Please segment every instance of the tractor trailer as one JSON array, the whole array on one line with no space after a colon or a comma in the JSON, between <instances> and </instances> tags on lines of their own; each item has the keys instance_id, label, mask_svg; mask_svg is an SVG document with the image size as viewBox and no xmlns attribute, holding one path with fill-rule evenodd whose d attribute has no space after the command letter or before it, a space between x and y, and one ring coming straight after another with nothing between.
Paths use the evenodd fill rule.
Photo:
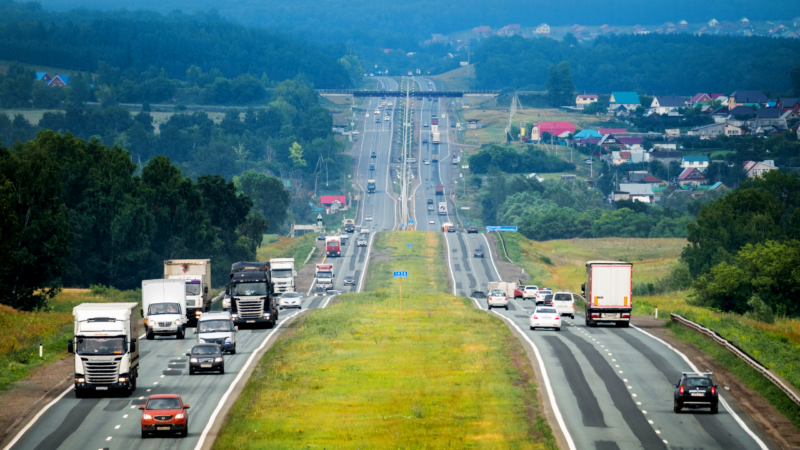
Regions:
<instances>
[{"instance_id":1,"label":"tractor trailer","mask_svg":"<svg viewBox=\"0 0 800 450\"><path fill-rule=\"evenodd\" d=\"M209 259L187 259L183 260L168 260L164 261L164 279L183 279L186 283L186 311L187 319L194 322L200 314L210 310L212 301L211 284L211 267Z\"/></svg>"},{"instance_id":2,"label":"tractor trailer","mask_svg":"<svg viewBox=\"0 0 800 450\"><path fill-rule=\"evenodd\" d=\"M611 322L618 326L629 327L632 309L632 263L617 261L587 261L586 267L587 282L580 287L585 298L585 322L587 326L596 326L598 322Z\"/></svg>"},{"instance_id":3,"label":"tractor trailer","mask_svg":"<svg viewBox=\"0 0 800 450\"><path fill-rule=\"evenodd\" d=\"M265 324L270 328L275 326L278 318L278 312L274 294L269 262L238 262L232 264L229 288L231 298L230 303L230 312L235 325L246 324Z\"/></svg>"},{"instance_id":4,"label":"tractor trailer","mask_svg":"<svg viewBox=\"0 0 800 450\"><path fill-rule=\"evenodd\" d=\"M275 293L279 295L288 292L295 292L295 278L297 274L294 268L294 258L274 258L269 260L270 266L270 271Z\"/></svg>"}]
</instances>

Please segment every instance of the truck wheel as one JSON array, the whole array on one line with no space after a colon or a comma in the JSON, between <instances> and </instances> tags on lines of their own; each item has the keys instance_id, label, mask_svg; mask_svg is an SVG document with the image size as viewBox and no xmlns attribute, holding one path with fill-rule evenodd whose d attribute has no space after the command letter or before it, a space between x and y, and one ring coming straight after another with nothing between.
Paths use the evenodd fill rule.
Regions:
<instances>
[{"instance_id":1,"label":"truck wheel","mask_svg":"<svg viewBox=\"0 0 800 450\"><path fill-rule=\"evenodd\" d=\"M234 346L232 350L230 352L231 356L232 355L236 354L236 346Z\"/></svg>"},{"instance_id":2,"label":"truck wheel","mask_svg":"<svg viewBox=\"0 0 800 450\"><path fill-rule=\"evenodd\" d=\"M148 330L146 335L146 339L149 340L154 340L154 332L153 334L152 330Z\"/></svg>"},{"instance_id":3,"label":"truck wheel","mask_svg":"<svg viewBox=\"0 0 800 450\"><path fill-rule=\"evenodd\" d=\"M181 340L184 339L185 335L185 331L182 329L180 329L176 335L176 338Z\"/></svg>"},{"instance_id":4,"label":"truck wheel","mask_svg":"<svg viewBox=\"0 0 800 450\"><path fill-rule=\"evenodd\" d=\"M76 388L75 393L75 397L81 399L81 398L85 398L85 393L81 390L77 390Z\"/></svg>"}]
</instances>

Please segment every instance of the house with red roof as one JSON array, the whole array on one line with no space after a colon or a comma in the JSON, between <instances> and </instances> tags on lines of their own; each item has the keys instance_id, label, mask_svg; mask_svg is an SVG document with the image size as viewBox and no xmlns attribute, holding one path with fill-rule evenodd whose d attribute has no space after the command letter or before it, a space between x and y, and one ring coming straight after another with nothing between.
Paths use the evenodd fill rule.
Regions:
<instances>
[{"instance_id":1,"label":"house with red roof","mask_svg":"<svg viewBox=\"0 0 800 450\"><path fill-rule=\"evenodd\" d=\"M554 137L566 134L575 134L575 126L569 122L541 122L533 125L531 133L531 141L540 141L542 134L547 133Z\"/></svg>"},{"instance_id":2,"label":"house with red roof","mask_svg":"<svg viewBox=\"0 0 800 450\"><path fill-rule=\"evenodd\" d=\"M699 169L693 167L684 169L678 177L677 181L679 185L684 186L697 186L706 184L708 180Z\"/></svg>"},{"instance_id":3,"label":"house with red roof","mask_svg":"<svg viewBox=\"0 0 800 450\"><path fill-rule=\"evenodd\" d=\"M763 177L763 174L769 171L778 169L774 166L774 161L765 161L761 162L753 161L746 161L744 164L744 169L748 178Z\"/></svg>"},{"instance_id":4,"label":"house with red roof","mask_svg":"<svg viewBox=\"0 0 800 450\"><path fill-rule=\"evenodd\" d=\"M346 196L342 195L320 195L320 201L321 205L326 209L326 213L330 214L331 212L335 212L340 209L345 210L347 209L347 200Z\"/></svg>"},{"instance_id":5,"label":"house with red roof","mask_svg":"<svg viewBox=\"0 0 800 450\"><path fill-rule=\"evenodd\" d=\"M57 75L51 79L47 84L48 86L53 87L65 87L68 85L69 79L69 75Z\"/></svg>"},{"instance_id":6,"label":"house with red roof","mask_svg":"<svg viewBox=\"0 0 800 450\"><path fill-rule=\"evenodd\" d=\"M698 93L685 103L687 107L693 107L701 105L709 105L712 101L711 97L705 93Z\"/></svg>"},{"instance_id":7,"label":"house with red roof","mask_svg":"<svg viewBox=\"0 0 800 450\"><path fill-rule=\"evenodd\" d=\"M649 184L652 186L659 186L664 185L667 183L651 174L646 175L643 179L639 182L645 184Z\"/></svg>"}]
</instances>

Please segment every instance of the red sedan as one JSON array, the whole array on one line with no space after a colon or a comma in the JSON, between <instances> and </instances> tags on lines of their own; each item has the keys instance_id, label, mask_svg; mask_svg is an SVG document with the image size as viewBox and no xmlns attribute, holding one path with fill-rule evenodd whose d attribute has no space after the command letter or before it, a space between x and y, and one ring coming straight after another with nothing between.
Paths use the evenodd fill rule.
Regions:
<instances>
[{"instance_id":1,"label":"red sedan","mask_svg":"<svg viewBox=\"0 0 800 450\"><path fill-rule=\"evenodd\" d=\"M140 405L139 409L143 411L141 422L141 432L142 438L146 438L152 433L174 433L179 432L182 438L188 436L188 411L189 405L182 402L180 396L173 394L161 394L159 395L153 395L148 398L145 405Z\"/></svg>"}]
</instances>

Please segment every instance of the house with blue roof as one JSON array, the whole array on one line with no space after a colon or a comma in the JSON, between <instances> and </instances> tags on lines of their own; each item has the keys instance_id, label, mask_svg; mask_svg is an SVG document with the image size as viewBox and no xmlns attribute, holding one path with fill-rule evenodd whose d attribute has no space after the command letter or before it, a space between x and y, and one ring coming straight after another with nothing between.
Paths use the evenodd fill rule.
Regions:
<instances>
[{"instance_id":1,"label":"house with blue roof","mask_svg":"<svg viewBox=\"0 0 800 450\"><path fill-rule=\"evenodd\" d=\"M36 72L36 80L44 82L46 84L50 82L52 78L45 72Z\"/></svg>"},{"instance_id":2,"label":"house with blue roof","mask_svg":"<svg viewBox=\"0 0 800 450\"><path fill-rule=\"evenodd\" d=\"M693 156L684 156L682 160L681 167L684 169L695 168L701 171L701 172L705 172L709 166L710 162L707 156Z\"/></svg>"},{"instance_id":3,"label":"house with blue roof","mask_svg":"<svg viewBox=\"0 0 800 450\"><path fill-rule=\"evenodd\" d=\"M598 138L598 139L603 137L598 131L591 129L584 129L579 133L574 136L575 141L576 140L587 139Z\"/></svg>"},{"instance_id":4,"label":"house with blue roof","mask_svg":"<svg viewBox=\"0 0 800 450\"><path fill-rule=\"evenodd\" d=\"M610 109L615 110L620 106L624 106L628 111L635 110L640 104L640 100L638 94L635 92L612 92L609 102Z\"/></svg>"}]
</instances>

